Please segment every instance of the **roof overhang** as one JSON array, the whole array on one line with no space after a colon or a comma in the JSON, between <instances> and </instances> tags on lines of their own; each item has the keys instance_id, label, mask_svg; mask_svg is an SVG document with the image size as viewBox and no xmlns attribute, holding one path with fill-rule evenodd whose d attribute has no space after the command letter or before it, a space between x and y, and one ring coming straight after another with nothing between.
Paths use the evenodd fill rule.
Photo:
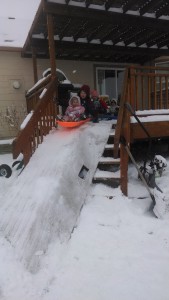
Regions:
<instances>
[{"instance_id":1,"label":"roof overhang","mask_svg":"<svg viewBox=\"0 0 169 300\"><path fill-rule=\"evenodd\" d=\"M81 0L71 1L67 0L59 1L64 3L57 3L57 0L43 0L40 5L21 54L25 57L31 57L33 48L35 50L37 57L44 58L49 58L47 18L47 14L53 15L54 25L54 38L55 42L56 58L60 59L97 61L108 62L142 63L153 60L158 57L163 56L169 56L169 5L164 1L148 0L150 2L129 0Z\"/></svg>"}]
</instances>

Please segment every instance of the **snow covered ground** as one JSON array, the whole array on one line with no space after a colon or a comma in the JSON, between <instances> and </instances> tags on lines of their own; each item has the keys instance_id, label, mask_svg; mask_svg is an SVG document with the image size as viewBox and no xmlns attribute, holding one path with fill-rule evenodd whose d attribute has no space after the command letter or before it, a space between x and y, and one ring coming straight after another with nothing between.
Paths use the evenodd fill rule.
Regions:
<instances>
[{"instance_id":1,"label":"snow covered ground","mask_svg":"<svg viewBox=\"0 0 169 300\"><path fill-rule=\"evenodd\" d=\"M137 172L133 166L129 166L129 197L124 197L119 188L112 189L101 184L92 185L91 181L111 128L111 121L103 121L97 124L85 124L81 128L72 130L58 129L53 129L36 151L28 165L19 177L16 170L9 179L0 177L0 299L5 300L55 300L113 300L169 300L169 220L156 219L150 210L151 200L148 196L145 188L137 178ZM169 167L167 167L162 177L157 179L159 186L168 194ZM13 161L11 155L0 155L0 164L5 163L12 165ZM84 180L78 176L80 169L84 164L89 170ZM146 195L147 199L136 199Z\"/></svg>"}]
</instances>

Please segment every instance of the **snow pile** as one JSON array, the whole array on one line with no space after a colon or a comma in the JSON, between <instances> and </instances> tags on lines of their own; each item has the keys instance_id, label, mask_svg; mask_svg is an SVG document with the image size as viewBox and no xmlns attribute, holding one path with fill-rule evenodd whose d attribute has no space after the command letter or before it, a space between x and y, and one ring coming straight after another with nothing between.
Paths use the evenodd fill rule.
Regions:
<instances>
[{"instance_id":1,"label":"snow pile","mask_svg":"<svg viewBox=\"0 0 169 300\"><path fill-rule=\"evenodd\" d=\"M20 259L24 261L25 266L32 272L37 272L40 265L40 257L37 253L46 253L49 244L54 240L58 239L62 242L69 238L80 212L81 208L84 203L98 160L101 155L109 133L111 125L110 122L105 122L105 125L98 125L97 131L93 124L87 125L75 130L54 130L45 139L44 143L41 144L22 174L18 178L13 180L13 176L8 182L4 177L1 182L6 187L0 197L0 230L13 247L16 247L19 254ZM78 176L80 170L84 164L89 170L85 180ZM8 214L4 214L7 208Z\"/></svg>"},{"instance_id":2,"label":"snow pile","mask_svg":"<svg viewBox=\"0 0 169 300\"><path fill-rule=\"evenodd\" d=\"M105 300L134 300L138 299L169 300L169 220L156 219L150 209L152 201L142 183L138 178L136 170L133 165L129 165L129 183L128 188L129 198L122 195L120 188L114 189L101 184L91 184L91 180L111 127L111 122L104 121L97 124L89 123L78 129L69 130L55 129L46 137L44 142L36 151L21 176L17 177L15 171L10 179L0 178L0 299L5 300L23 299L28 300L77 300ZM161 176L156 179L158 185L166 195L169 194L169 168L168 166ZM78 176L80 169L84 165L89 169L84 180ZM7 155L0 155L0 163L12 164L12 159Z\"/></svg>"}]
</instances>

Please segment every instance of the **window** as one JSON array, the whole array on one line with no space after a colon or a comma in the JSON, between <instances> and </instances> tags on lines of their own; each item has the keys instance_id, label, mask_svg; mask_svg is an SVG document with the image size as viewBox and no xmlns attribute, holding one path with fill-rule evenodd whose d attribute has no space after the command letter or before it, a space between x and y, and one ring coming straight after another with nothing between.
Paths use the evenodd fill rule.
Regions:
<instances>
[{"instance_id":1,"label":"window","mask_svg":"<svg viewBox=\"0 0 169 300\"><path fill-rule=\"evenodd\" d=\"M155 66L158 67L164 68L168 68L168 70L156 70L156 74L169 74L169 61L165 61L161 62L155 63ZM166 89L166 86L169 86L169 81L167 85L166 80L169 80L165 78L165 76L163 77L157 77L156 80L157 86L157 90L160 90L160 83L162 84L162 88L163 90Z\"/></svg>"},{"instance_id":2,"label":"window","mask_svg":"<svg viewBox=\"0 0 169 300\"><path fill-rule=\"evenodd\" d=\"M162 67L169 68L169 61L163 61L165 62L161 62L155 63L156 68L157 67L161 67L164 68ZM169 74L169 71L168 72Z\"/></svg>"},{"instance_id":3,"label":"window","mask_svg":"<svg viewBox=\"0 0 169 300\"><path fill-rule=\"evenodd\" d=\"M110 100L111 99L114 98L118 100L119 97L121 93L123 81L124 73L124 69L118 68L110 68L100 67L96 67L96 88L98 91L100 95L108 95Z\"/></svg>"}]
</instances>

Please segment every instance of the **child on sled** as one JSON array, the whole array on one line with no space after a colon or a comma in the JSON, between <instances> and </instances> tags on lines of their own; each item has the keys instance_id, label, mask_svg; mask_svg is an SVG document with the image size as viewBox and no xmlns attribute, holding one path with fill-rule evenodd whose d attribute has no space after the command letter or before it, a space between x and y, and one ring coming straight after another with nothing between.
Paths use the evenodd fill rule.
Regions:
<instances>
[{"instance_id":1,"label":"child on sled","mask_svg":"<svg viewBox=\"0 0 169 300\"><path fill-rule=\"evenodd\" d=\"M69 105L66 110L64 116L57 116L57 118L63 121L69 122L74 121L78 121L84 119L84 115L85 109L81 104L79 96L75 95L74 95L70 98L69 103Z\"/></svg>"}]
</instances>

